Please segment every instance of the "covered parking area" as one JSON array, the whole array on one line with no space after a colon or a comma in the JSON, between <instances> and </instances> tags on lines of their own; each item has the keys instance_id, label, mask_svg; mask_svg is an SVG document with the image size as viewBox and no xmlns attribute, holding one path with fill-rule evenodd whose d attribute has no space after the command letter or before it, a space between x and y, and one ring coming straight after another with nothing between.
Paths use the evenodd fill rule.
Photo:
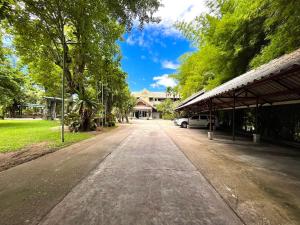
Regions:
<instances>
[{"instance_id":1,"label":"covered parking area","mask_svg":"<svg viewBox=\"0 0 300 225\"><path fill-rule=\"evenodd\" d=\"M261 107L284 105L292 105L300 103L300 49L290 54L285 55L266 64L254 70L252 70L225 83L179 106L176 110L180 111L184 110L190 112L209 112L211 119L214 112L224 110L232 110L232 139L235 140L236 134L235 118L237 109L246 108L254 108L255 110L254 141L259 141L259 135L258 131L259 122L258 120ZM212 122L210 118L209 138L212 138Z\"/></svg>"}]
</instances>

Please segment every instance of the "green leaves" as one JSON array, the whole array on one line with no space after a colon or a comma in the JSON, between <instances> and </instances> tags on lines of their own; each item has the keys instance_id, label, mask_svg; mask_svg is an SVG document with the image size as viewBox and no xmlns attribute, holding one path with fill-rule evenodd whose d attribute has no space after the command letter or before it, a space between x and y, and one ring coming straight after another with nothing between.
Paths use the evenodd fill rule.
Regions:
<instances>
[{"instance_id":1,"label":"green leaves","mask_svg":"<svg viewBox=\"0 0 300 225\"><path fill-rule=\"evenodd\" d=\"M190 23L181 22L177 24L177 28L199 49L195 52L186 54L181 58L182 64L175 76L179 83L178 89L183 97L187 97L193 93L204 88L208 90L244 73L248 70L266 63L271 60L300 47L300 2L296 0L289 1L279 0L256 0L252 1L244 0L212 0L207 2L212 13L198 16L195 20Z\"/></svg>"}]
</instances>

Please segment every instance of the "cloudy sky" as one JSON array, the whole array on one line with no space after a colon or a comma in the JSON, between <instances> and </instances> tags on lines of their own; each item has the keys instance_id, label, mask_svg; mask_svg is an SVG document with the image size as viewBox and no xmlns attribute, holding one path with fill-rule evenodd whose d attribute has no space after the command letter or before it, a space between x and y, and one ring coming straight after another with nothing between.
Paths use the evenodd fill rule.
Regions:
<instances>
[{"instance_id":1,"label":"cloudy sky","mask_svg":"<svg viewBox=\"0 0 300 225\"><path fill-rule=\"evenodd\" d=\"M160 24L152 24L146 25L142 31L134 29L129 33L124 36L124 40L121 44L122 54L123 54L122 65L123 70L128 73L128 81L131 91L138 91L144 88L154 91L163 91L168 86L176 86L175 81L168 75L175 73L179 65L179 57L183 54L189 51L193 51L188 41L182 37L178 31L173 26L174 23L179 20L190 21L203 12L207 11L205 4L205 0L162 0L163 7L155 14L161 18Z\"/></svg>"}]
</instances>

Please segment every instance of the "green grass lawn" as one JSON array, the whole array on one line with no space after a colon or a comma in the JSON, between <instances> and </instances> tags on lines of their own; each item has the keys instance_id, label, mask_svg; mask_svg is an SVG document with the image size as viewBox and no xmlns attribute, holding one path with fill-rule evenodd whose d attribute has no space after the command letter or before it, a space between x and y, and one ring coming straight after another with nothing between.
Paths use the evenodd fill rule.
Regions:
<instances>
[{"instance_id":1,"label":"green grass lawn","mask_svg":"<svg viewBox=\"0 0 300 225\"><path fill-rule=\"evenodd\" d=\"M86 133L73 133L65 132L65 142L66 143L62 144L60 138L60 130L54 128L60 125L59 121L32 120L0 120L0 153L7 152L16 151L21 149L29 145L38 143L43 142L48 142L50 147L59 147L88 138L92 136L92 134Z\"/></svg>"}]
</instances>

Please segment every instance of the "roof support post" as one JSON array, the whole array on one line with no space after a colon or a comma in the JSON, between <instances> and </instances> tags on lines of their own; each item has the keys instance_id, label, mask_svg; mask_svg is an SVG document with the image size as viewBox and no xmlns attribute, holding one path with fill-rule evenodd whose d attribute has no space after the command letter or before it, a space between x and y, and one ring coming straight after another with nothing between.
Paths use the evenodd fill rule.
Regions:
<instances>
[{"instance_id":1,"label":"roof support post","mask_svg":"<svg viewBox=\"0 0 300 225\"><path fill-rule=\"evenodd\" d=\"M260 136L258 130L258 120L259 106L258 108L259 104L259 97L256 98L256 103L255 118L255 133L253 135L253 142L255 143L259 143L260 141Z\"/></svg>"},{"instance_id":2,"label":"roof support post","mask_svg":"<svg viewBox=\"0 0 300 225\"><path fill-rule=\"evenodd\" d=\"M234 91L233 96L233 103L232 118L232 140L235 141L235 114L236 100L236 96Z\"/></svg>"},{"instance_id":3,"label":"roof support post","mask_svg":"<svg viewBox=\"0 0 300 225\"><path fill-rule=\"evenodd\" d=\"M210 99L209 102L209 113L210 111L209 115L210 113L209 118L209 129L211 133L212 131L212 99Z\"/></svg>"},{"instance_id":4,"label":"roof support post","mask_svg":"<svg viewBox=\"0 0 300 225\"><path fill-rule=\"evenodd\" d=\"M209 140L212 140L213 138L212 123L212 108L213 102L211 97L209 100L209 129L208 136Z\"/></svg>"},{"instance_id":5,"label":"roof support post","mask_svg":"<svg viewBox=\"0 0 300 225\"><path fill-rule=\"evenodd\" d=\"M257 96L256 103L256 109L255 114L256 112L255 119L255 133L258 134L258 103L259 99Z\"/></svg>"}]
</instances>

